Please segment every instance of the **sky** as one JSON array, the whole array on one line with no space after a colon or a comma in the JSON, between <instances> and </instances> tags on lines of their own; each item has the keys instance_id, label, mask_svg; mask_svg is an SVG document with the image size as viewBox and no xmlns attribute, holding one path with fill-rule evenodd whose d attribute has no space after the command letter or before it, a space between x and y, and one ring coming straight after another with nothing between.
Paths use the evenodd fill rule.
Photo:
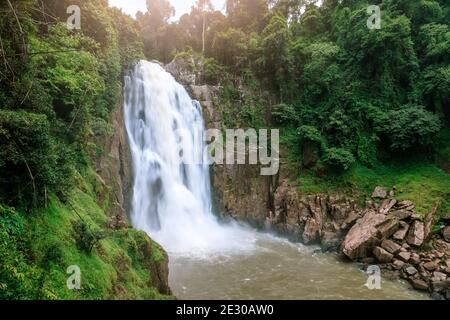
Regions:
<instances>
[{"instance_id":1,"label":"sky","mask_svg":"<svg viewBox=\"0 0 450 320\"><path fill-rule=\"evenodd\" d=\"M109 0L109 4L123 9L123 11L129 14L134 17L137 11L146 12L146 0ZM176 11L175 19L177 19L184 14L190 12L190 8L195 4L196 0L169 0L170 3L175 7ZM212 0L215 9L220 10L224 10L225 0Z\"/></svg>"}]
</instances>

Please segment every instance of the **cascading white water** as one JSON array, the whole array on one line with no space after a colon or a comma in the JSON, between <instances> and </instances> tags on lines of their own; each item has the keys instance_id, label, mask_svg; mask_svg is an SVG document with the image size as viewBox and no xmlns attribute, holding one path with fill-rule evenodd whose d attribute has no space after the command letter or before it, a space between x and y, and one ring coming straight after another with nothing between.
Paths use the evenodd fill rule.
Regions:
<instances>
[{"instance_id":1,"label":"cascading white water","mask_svg":"<svg viewBox=\"0 0 450 320\"><path fill-rule=\"evenodd\" d=\"M134 182L131 219L135 228L145 231L158 241L170 252L209 252L213 250L227 250L250 242L242 240L251 234L236 226L221 226L212 213L210 183L206 147L204 140L205 131L200 104L190 98L184 87L180 84L158 64L145 61L140 61L125 82L125 119L132 155L134 174ZM203 163L198 165L183 163ZM181 155L185 161L180 161Z\"/></svg>"}]
</instances>

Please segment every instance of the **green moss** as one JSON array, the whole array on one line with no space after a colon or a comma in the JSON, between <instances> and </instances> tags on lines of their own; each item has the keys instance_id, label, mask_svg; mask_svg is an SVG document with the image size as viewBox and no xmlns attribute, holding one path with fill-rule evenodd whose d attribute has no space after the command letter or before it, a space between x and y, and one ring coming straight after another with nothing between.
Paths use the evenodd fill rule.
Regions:
<instances>
[{"instance_id":1,"label":"green moss","mask_svg":"<svg viewBox=\"0 0 450 320\"><path fill-rule=\"evenodd\" d=\"M26 285L40 291L36 294L39 299L165 299L152 284L151 275L151 265L164 259L165 255L161 248L155 243L143 232L130 229L118 230L107 230L106 226L108 219L104 212L96 202L95 184L89 183L80 176L77 176L77 185L81 188L75 188L70 194L66 203L62 203L56 197L51 196L47 207L29 214L19 213L18 218L24 221L27 230L23 234L26 238L28 256L23 252L17 253L27 259L37 275L31 284ZM81 250L77 247L73 233L73 222L81 220L94 230L104 231L106 235L90 254ZM81 290L71 290L67 288L66 282L70 274L66 273L67 268L73 265L79 266L81 273Z\"/></svg>"}]
</instances>

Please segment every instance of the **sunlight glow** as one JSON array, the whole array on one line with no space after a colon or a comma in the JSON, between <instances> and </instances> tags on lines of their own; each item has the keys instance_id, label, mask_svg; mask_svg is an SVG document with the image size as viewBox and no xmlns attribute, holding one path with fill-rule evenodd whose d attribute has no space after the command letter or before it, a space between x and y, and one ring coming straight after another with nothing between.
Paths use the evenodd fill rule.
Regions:
<instances>
[{"instance_id":1,"label":"sunlight glow","mask_svg":"<svg viewBox=\"0 0 450 320\"><path fill-rule=\"evenodd\" d=\"M139 11L146 12L146 0L109 0L110 6L114 6L123 9L124 12L134 17L138 10ZM190 12L190 8L195 4L196 0L169 0L170 3L175 7L176 11L175 20L184 14ZM216 10L224 10L225 4L225 0L212 0L213 5Z\"/></svg>"}]
</instances>

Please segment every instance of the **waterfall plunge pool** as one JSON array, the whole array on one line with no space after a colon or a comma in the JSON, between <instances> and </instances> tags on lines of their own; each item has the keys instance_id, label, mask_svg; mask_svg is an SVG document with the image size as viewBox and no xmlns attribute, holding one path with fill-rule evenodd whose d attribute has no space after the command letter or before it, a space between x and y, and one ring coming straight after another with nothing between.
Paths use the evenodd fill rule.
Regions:
<instances>
[{"instance_id":1,"label":"waterfall plunge pool","mask_svg":"<svg viewBox=\"0 0 450 320\"><path fill-rule=\"evenodd\" d=\"M414 290L405 281L392 281L382 278L381 289L370 290L366 285L369 276L358 268L357 264L340 261L337 255L329 253L318 253L317 247L298 244L270 235L248 230L248 235L241 241L251 241L246 245L241 243L242 248L229 251L215 252L173 253L169 252L170 285L174 293L179 299L196 300L208 299L217 300L314 300L318 299L335 300L416 300L429 299L428 295Z\"/></svg>"}]
</instances>

